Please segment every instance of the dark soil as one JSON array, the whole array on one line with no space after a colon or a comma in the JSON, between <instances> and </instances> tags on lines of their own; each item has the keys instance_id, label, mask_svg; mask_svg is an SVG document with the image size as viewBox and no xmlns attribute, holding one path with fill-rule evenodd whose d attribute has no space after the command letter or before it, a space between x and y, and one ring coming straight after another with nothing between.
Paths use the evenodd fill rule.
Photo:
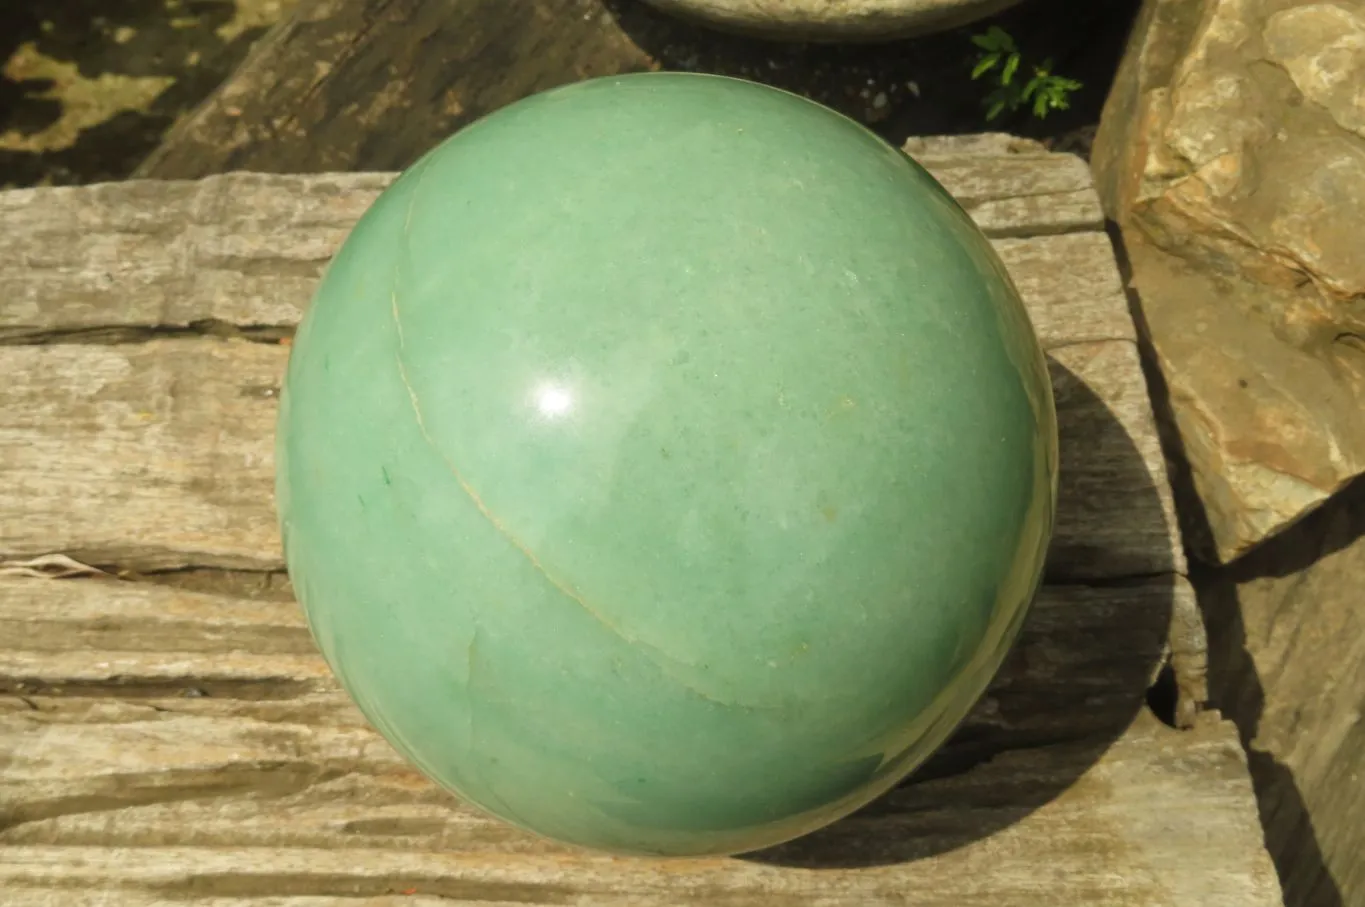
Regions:
<instances>
[{"instance_id":1,"label":"dark soil","mask_svg":"<svg viewBox=\"0 0 1365 907\"><path fill-rule=\"evenodd\" d=\"M179 115L195 106L231 73L257 37L291 0L0 0L0 186L83 183L126 177L154 146Z\"/></svg>"},{"instance_id":2,"label":"dark soil","mask_svg":"<svg viewBox=\"0 0 1365 907\"><path fill-rule=\"evenodd\" d=\"M897 145L910 136L1002 131L1046 141L1051 146L1088 153L1088 131L1093 133L1141 0L1028 0L996 17L941 34L877 45L789 45L719 34L708 29L677 25L633 0L605 0L624 29L667 69L700 71L746 78L787 89L819 101L862 121ZM996 24L1012 35L1027 65L1051 59L1053 72L1082 82L1083 87L1072 96L1070 109L1040 119L1025 111L987 122L983 101L989 86L969 78L977 50L970 40Z\"/></svg>"}]
</instances>

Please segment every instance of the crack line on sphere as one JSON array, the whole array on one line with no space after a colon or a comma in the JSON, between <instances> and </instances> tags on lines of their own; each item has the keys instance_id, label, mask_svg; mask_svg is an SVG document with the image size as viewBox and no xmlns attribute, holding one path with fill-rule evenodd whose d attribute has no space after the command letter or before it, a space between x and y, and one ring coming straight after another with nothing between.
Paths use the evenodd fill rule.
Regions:
<instances>
[{"instance_id":1,"label":"crack line on sphere","mask_svg":"<svg viewBox=\"0 0 1365 907\"><path fill-rule=\"evenodd\" d=\"M405 213L403 235L405 242L405 247L411 237L412 219L417 202L420 197L420 189L430 167L430 158L421 167L420 172L417 173L409 204Z\"/></svg>"},{"instance_id":2,"label":"crack line on sphere","mask_svg":"<svg viewBox=\"0 0 1365 907\"><path fill-rule=\"evenodd\" d=\"M549 573L534 552L511 533L508 529L486 504L456 466L434 441L426 427L419 400L407 374L405 365L400 355L397 359L400 377L408 393L418 427L425 441L441 458L465 494L485 519L509 542L560 592L573 600L597 620L625 641L634 644L639 643L622 632L599 614L568 584Z\"/></svg>"},{"instance_id":3,"label":"crack line on sphere","mask_svg":"<svg viewBox=\"0 0 1365 907\"><path fill-rule=\"evenodd\" d=\"M550 573L534 552L511 532L491 510L447 455L437 445L427 429L418 396L410 381L402 355L399 351L395 356L399 377L407 391L417 426L425 442L442 461L461 489L480 513L504 539L512 545L553 588L574 602L606 629L627 644L647 653L653 653L653 661L666 676L704 700L724 707L755 711L788 711L784 706L730 702L715 698L677 675L670 665L697 670L698 666L677 660L651 644L625 633L593 608L574 587ZM395 293L393 300L392 313L401 338L402 332Z\"/></svg>"},{"instance_id":4,"label":"crack line on sphere","mask_svg":"<svg viewBox=\"0 0 1365 907\"><path fill-rule=\"evenodd\" d=\"M399 315L398 304L396 289L391 289L391 308L393 320L396 330L398 339L398 343L400 350L405 348L405 343L402 325ZM400 370L402 370L402 364L400 360ZM408 391L412 392L410 386ZM406 385L406 376L404 380Z\"/></svg>"}]
</instances>

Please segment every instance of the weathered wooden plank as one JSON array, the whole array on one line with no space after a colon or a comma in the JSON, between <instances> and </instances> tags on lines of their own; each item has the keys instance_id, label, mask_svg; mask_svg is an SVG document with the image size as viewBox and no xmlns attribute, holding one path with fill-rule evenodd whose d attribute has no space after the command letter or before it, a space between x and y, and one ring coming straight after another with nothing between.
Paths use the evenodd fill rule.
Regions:
<instances>
[{"instance_id":1,"label":"weathered wooden plank","mask_svg":"<svg viewBox=\"0 0 1365 907\"><path fill-rule=\"evenodd\" d=\"M273 438L277 389L289 351L280 345L192 336L120 345L69 344L0 347L0 510L9 517L0 525L0 559L61 552L85 562L147 570L199 565L274 570L283 567L273 506ZM1062 440L1060 509L1049 574L1067 580L1156 573L1183 568L1162 458L1134 345L1127 341L1068 344L1053 351L1052 368Z\"/></svg>"},{"instance_id":2,"label":"weathered wooden plank","mask_svg":"<svg viewBox=\"0 0 1365 907\"><path fill-rule=\"evenodd\" d=\"M280 566L278 531L272 510L274 398L288 351L278 346L199 338L119 346L0 347L0 513L0 558L46 551L64 552L87 562L168 567L197 563L264 568Z\"/></svg>"},{"instance_id":3,"label":"weathered wooden plank","mask_svg":"<svg viewBox=\"0 0 1365 907\"><path fill-rule=\"evenodd\" d=\"M701 903L902 904L906 890L937 892L925 904L1209 904L1278 905L1258 836L1240 752L1229 730L1209 724L1187 735L1165 730L1145 714L1130 728L1165 635L1163 621L1192 597L1184 579L1166 576L1130 586L1045 588L1007 665L972 716L917 782L900 789L857 816L756 862L710 861L651 864L570 855L469 810L422 779L369 728L348 700L299 653L309 645L297 606L108 580L0 579L0 685L11 690L26 682L28 695L0 700L0 882L19 904L148 903L230 904L246 907L360 895L380 899L416 891L456 903ZM162 667L172 660L191 684L243 651L273 650L272 680L299 681L273 699L177 696ZM67 652L78 646L87 663L123 665L104 690L68 681L90 676ZM136 700L89 697L130 683L163 696ZM9 672L16 665L48 664L40 683ZM317 853L344 853L347 859L315 860ZM242 692L225 684L220 697Z\"/></svg>"},{"instance_id":4,"label":"weathered wooden plank","mask_svg":"<svg viewBox=\"0 0 1365 907\"><path fill-rule=\"evenodd\" d=\"M295 326L324 266L361 214L391 181L389 174L300 177L236 175L195 182L132 181L77 188L26 189L0 193L0 234L6 235L8 252L0 266L0 338L9 339L112 327L182 327L210 319L233 325Z\"/></svg>"},{"instance_id":5,"label":"weathered wooden plank","mask_svg":"<svg viewBox=\"0 0 1365 907\"><path fill-rule=\"evenodd\" d=\"M1017 155L1044 155L1050 153L1044 144L1036 140L1006 133L981 132L955 135L922 136L918 135L907 138L902 147L905 152L917 158L931 157L994 156Z\"/></svg>"},{"instance_id":6,"label":"weathered wooden plank","mask_svg":"<svg viewBox=\"0 0 1365 907\"><path fill-rule=\"evenodd\" d=\"M300 610L292 602L256 601L229 596L197 594L159 585L111 580L82 583L42 582L0 578L0 691L81 694L109 692L124 696L188 695L273 700L336 690L310 636Z\"/></svg>"},{"instance_id":7,"label":"weathered wooden plank","mask_svg":"<svg viewBox=\"0 0 1365 907\"><path fill-rule=\"evenodd\" d=\"M308 633L301 611L294 602L253 601L230 596L189 592L163 585L112 580L70 581L0 578L0 693L82 697L100 693L168 698L206 692L213 698L273 701L311 697L321 703L337 690ZM1167 576L1113 587L1045 586L1037 599L1012 656L995 681L976 743L999 734L1076 736L1122 728L1135 713L1161 659L1173 613L1191 604L1193 594L1184 578ZM37 716L18 715L21 720L39 721Z\"/></svg>"},{"instance_id":8,"label":"weathered wooden plank","mask_svg":"<svg viewBox=\"0 0 1365 907\"><path fill-rule=\"evenodd\" d=\"M313 656L277 653L265 655L244 651L215 653L211 659L200 652L171 649L167 651L103 651L94 656L88 651L56 652L6 649L0 652L0 689L93 690L127 696L149 690L164 693L169 688L191 694L270 698L294 694L330 682L325 666ZM20 641L31 632L21 627Z\"/></svg>"},{"instance_id":9,"label":"weathered wooden plank","mask_svg":"<svg viewBox=\"0 0 1365 907\"><path fill-rule=\"evenodd\" d=\"M319 691L287 690L281 698L251 698L252 691L239 686L223 688L220 695L204 695L198 688L167 685L143 688L144 695L126 694L127 685L93 688L16 683L7 675L0 696L0 716L57 722L97 724L144 720L158 712L229 720L250 719L278 724L317 727L370 727L351 699L328 678L316 686Z\"/></svg>"},{"instance_id":10,"label":"weathered wooden plank","mask_svg":"<svg viewBox=\"0 0 1365 907\"><path fill-rule=\"evenodd\" d=\"M15 342L104 329L178 327L214 320L225 325L291 327L297 323L323 267L354 224L393 176L385 174L286 176L236 174L193 182L136 181L79 188L40 188L0 193L0 235L6 235L10 252L0 262L0 340ZM1100 214L1083 161L1067 155L925 158L931 168L989 234L1001 238L996 245L1024 295L1045 346L1085 340L1132 338L1133 331L1108 238L1094 230L1078 236L1049 236L1081 226L1099 228Z\"/></svg>"},{"instance_id":11,"label":"weathered wooden plank","mask_svg":"<svg viewBox=\"0 0 1365 907\"><path fill-rule=\"evenodd\" d=\"M228 897L208 896L192 900L177 896L168 897L147 891L135 892L128 889L88 888L73 890L62 888L27 887L18 893L10 893L9 907L451 907L452 901L444 897L413 894L381 895L373 897L300 896ZM483 905L492 903L484 900Z\"/></svg>"},{"instance_id":12,"label":"weathered wooden plank","mask_svg":"<svg viewBox=\"0 0 1365 907\"><path fill-rule=\"evenodd\" d=\"M966 153L937 154L937 145L930 144L916 157L964 207L990 236L1018 236L1102 229L1104 220L1088 169L1079 157L1066 154L1012 154L989 156ZM1000 191L1005 185L1010 187L1008 193Z\"/></svg>"},{"instance_id":13,"label":"weathered wooden plank","mask_svg":"<svg viewBox=\"0 0 1365 907\"><path fill-rule=\"evenodd\" d=\"M1108 747L1078 741L1005 752L964 772L906 784L858 815L792 845L755 858L663 861L615 859L565 851L486 819L430 787L355 731L324 731L301 742L261 725L214 737L198 721L171 714L123 724L121 737L102 737L103 748L79 742L76 730L56 727L24 756L75 760L94 784L116 789L97 774L101 752L111 768L118 756L146 766L162 756L179 790L145 776L148 787L123 787L123 801L90 797L7 827L0 850L0 886L15 903L64 906L103 890L117 903L156 903L155 897L190 904L264 905L272 898L374 898L411 894L463 903L891 905L907 903L958 907L1076 903L1125 907L1198 904L1210 907L1272 907L1280 903L1274 874L1262 847L1243 756L1230 727L1208 715L1192 732L1175 732L1144 716ZM10 772L31 773L31 762L21 761Z\"/></svg>"},{"instance_id":14,"label":"weathered wooden plank","mask_svg":"<svg viewBox=\"0 0 1365 907\"><path fill-rule=\"evenodd\" d=\"M1044 348L1054 349L1071 344L1113 339L1136 341L1136 332L1114 259L1114 250L1106 233L1080 232L1070 234L1014 239L1005 238L994 240L993 245L1019 290Z\"/></svg>"},{"instance_id":15,"label":"weathered wooden plank","mask_svg":"<svg viewBox=\"0 0 1365 907\"><path fill-rule=\"evenodd\" d=\"M412 789L407 765L378 741L314 653L301 613L293 602L262 602L118 580L64 581L0 578L0 692L16 695L0 702L0 843L92 843L136 845L174 839L192 825L196 844L274 846L283 820L296 833L290 846L350 846L352 836L333 840L324 819L338 803L362 804L380 816L390 782L366 781L338 789L313 780L360 773L366 778L400 774L404 791ZM1167 625L1194 608L1192 591L1182 577L1169 576L1113 587L1044 586L1006 664L977 708L928 768L932 775L958 772L1012 750L1080 740L1104 741L1120 734L1138 712L1167 642ZM253 825L248 814L259 809L246 794L272 790L289 777L297 780L297 802L274 804L268 823ZM219 796L223 787L248 799L214 819L201 814L199 800Z\"/></svg>"},{"instance_id":16,"label":"weathered wooden plank","mask_svg":"<svg viewBox=\"0 0 1365 907\"><path fill-rule=\"evenodd\" d=\"M414 782L407 765L379 741L315 655L301 613L292 602L251 600L110 579L71 581L0 578L0 692L17 694L0 702L0 843L139 845L170 840L217 846L276 846L283 829L292 829L289 846L351 846L357 841L351 831L336 839L330 816L339 808L381 817L404 805ZM1044 586L1016 645L983 701L929 767L931 776L959 772L1009 751L1088 739L1098 747L1130 725L1167 644L1167 623L1194 609L1192 592L1184 578L1168 575L1127 586ZM253 797L291 784L293 801L274 803L265 822ZM242 802L210 817L202 813L203 798L241 795ZM495 825L480 827L501 842L506 831ZM339 787L326 780L341 776L352 779ZM467 846L443 839L441 847Z\"/></svg>"},{"instance_id":17,"label":"weathered wooden plank","mask_svg":"<svg viewBox=\"0 0 1365 907\"><path fill-rule=\"evenodd\" d=\"M59 583L0 578L0 693L77 697L110 694L147 700L186 697L212 712L220 699L264 702L260 714L330 714L348 707L316 652L299 609L291 602L258 601L156 585L109 580ZM1183 577L1166 576L1117 587L1044 586L1012 659L1000 672L993 693L1020 705L1032 698L1032 733L1045 728L1068 734L1120 726L1127 721L1165 646L1170 646L1179 677L1189 684L1185 700L1203 702L1203 639L1193 592ZM994 713L990 727L1002 730L1001 715ZM1044 666L1046 674L1026 666L1035 660ZM1010 732L1027 730L1013 723Z\"/></svg>"},{"instance_id":18,"label":"weathered wooden plank","mask_svg":"<svg viewBox=\"0 0 1365 907\"><path fill-rule=\"evenodd\" d=\"M1111 248L1084 211L1094 197L1068 160L1010 146L992 168L971 156L992 143L940 142L913 148L993 236L1050 350L1062 435L1061 513L1048 573L1053 581L1148 576L1132 584L1046 586L1009 661L961 731L913 782L859 816L758 863L731 860L650 865L567 855L463 808L421 779L371 731L316 657L295 605L104 580L57 583L0 579L0 692L0 804L0 886L23 904L226 904L414 903L407 891L452 903L903 903L906 891L927 892L927 904L1278 904L1234 738L1210 716L1193 715L1204 694L1205 641L1178 543L1165 474ZM274 395L286 353L279 345L183 336L117 346L70 344L0 348L0 511L20 517L0 527L0 559L62 550L88 560L139 568L204 565L280 568L270 493ZM0 261L0 340L145 339L160 329L215 325L262 339L284 333L297 321L322 265L389 175L298 177L239 175L198 183L125 185L0 195L0 228L28 238L16 267ZM1163 649L1178 671L1178 720L1198 728L1184 736L1157 727L1140 703ZM774 865L832 867L817 873Z\"/></svg>"},{"instance_id":19,"label":"weathered wooden plank","mask_svg":"<svg viewBox=\"0 0 1365 907\"><path fill-rule=\"evenodd\" d=\"M182 119L136 173L157 178L195 178L236 169L278 172L403 168L451 132L485 114L535 92L587 77L653 69L658 66L596 0L302 0L293 13L258 41L236 72L203 106Z\"/></svg>"}]
</instances>

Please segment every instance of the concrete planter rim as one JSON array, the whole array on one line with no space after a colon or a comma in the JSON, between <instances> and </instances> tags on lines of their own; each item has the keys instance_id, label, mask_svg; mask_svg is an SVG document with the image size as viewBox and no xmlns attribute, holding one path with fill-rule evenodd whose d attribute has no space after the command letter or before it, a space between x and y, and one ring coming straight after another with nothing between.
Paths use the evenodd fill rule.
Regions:
<instances>
[{"instance_id":1,"label":"concrete planter rim","mask_svg":"<svg viewBox=\"0 0 1365 907\"><path fill-rule=\"evenodd\" d=\"M656 9L727 32L782 41L822 43L890 41L950 30L994 15L1025 0L640 0Z\"/></svg>"}]
</instances>

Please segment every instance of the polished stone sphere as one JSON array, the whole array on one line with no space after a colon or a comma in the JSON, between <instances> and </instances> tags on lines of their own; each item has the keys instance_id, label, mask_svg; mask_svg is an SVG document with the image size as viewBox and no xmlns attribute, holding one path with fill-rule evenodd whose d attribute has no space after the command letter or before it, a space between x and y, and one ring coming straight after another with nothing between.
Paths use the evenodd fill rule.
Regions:
<instances>
[{"instance_id":1,"label":"polished stone sphere","mask_svg":"<svg viewBox=\"0 0 1365 907\"><path fill-rule=\"evenodd\" d=\"M287 564L321 653L369 721L421 771L469 803L543 837L621 854L730 854L770 846L830 823L894 785L945 740L983 691L1012 643L1039 581L1055 511L1056 426L1046 362L1023 305L989 243L949 195L916 163L851 121L799 97L739 80L684 74L645 74L588 81L535 95L469 126L423 157L371 206L330 264L292 347L277 433L277 493Z\"/></svg>"}]
</instances>

